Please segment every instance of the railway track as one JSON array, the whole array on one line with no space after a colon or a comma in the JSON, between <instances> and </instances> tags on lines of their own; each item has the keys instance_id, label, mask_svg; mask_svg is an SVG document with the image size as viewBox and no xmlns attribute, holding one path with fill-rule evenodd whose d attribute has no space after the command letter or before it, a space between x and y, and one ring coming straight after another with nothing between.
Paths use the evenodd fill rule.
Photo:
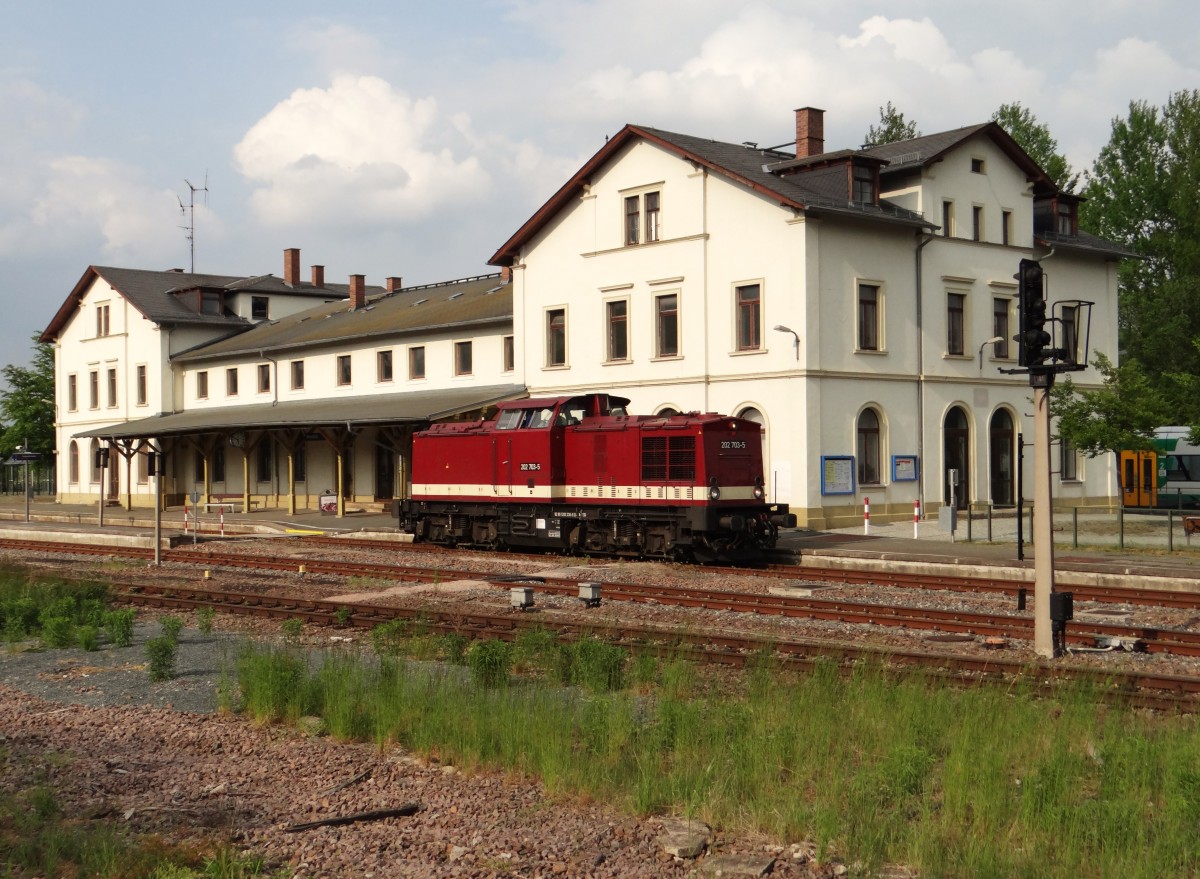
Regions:
<instances>
[{"instance_id":1,"label":"railway track","mask_svg":"<svg viewBox=\"0 0 1200 879\"><path fill-rule=\"evenodd\" d=\"M625 582L605 582L601 589L607 599L716 611L768 615L848 624L867 625L1005 639L1031 640L1034 626L1033 615L941 610L908 606L783 594L737 592L693 586L648 585ZM225 567L413 582L440 582L455 578L484 582L496 588L507 588L517 584L535 585L538 591L559 595L576 593L580 578L537 575L487 575L438 567L420 567L338 560L281 558L195 550L170 550L162 555L166 561L215 567ZM1120 623L1077 619L1068 626L1065 642L1076 647L1104 646L1166 655L1200 656L1200 633L1179 629L1124 625ZM113 548L73 544L3 540L0 546L52 552L114 555ZM153 550L122 548L116 553L129 558L153 558ZM342 540L337 545L360 544L364 541ZM942 583L946 578L936 577L933 582Z\"/></svg>"},{"instance_id":2,"label":"railway track","mask_svg":"<svg viewBox=\"0 0 1200 879\"><path fill-rule=\"evenodd\" d=\"M459 634L471 638L516 639L523 632L535 629L549 630L561 642L593 635L634 650L738 667L767 657L789 666L808 667L819 661L836 661L847 667L870 661L924 670L929 675L959 685L974 685L986 682L1024 683L1046 693L1069 682L1091 685L1101 698L1114 699L1160 710L1193 711L1200 707L1200 678L1133 672L1103 672L1022 661L994 655L976 656L919 650L881 649L821 640L768 638L759 636L683 631L667 627L632 628L599 622L576 622L517 612L488 613L407 608L183 586L128 584L119 587L114 597L134 604L166 610L190 610L207 606L224 612L276 619L298 618L315 625L369 628L397 619L409 620L429 634Z\"/></svg>"}]
</instances>

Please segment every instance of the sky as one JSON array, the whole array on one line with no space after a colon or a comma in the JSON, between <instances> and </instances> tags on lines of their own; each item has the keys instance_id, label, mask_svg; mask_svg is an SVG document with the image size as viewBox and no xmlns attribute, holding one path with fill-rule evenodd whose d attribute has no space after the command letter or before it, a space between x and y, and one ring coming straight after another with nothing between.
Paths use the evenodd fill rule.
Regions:
<instances>
[{"instance_id":1,"label":"sky","mask_svg":"<svg viewBox=\"0 0 1200 879\"><path fill-rule=\"evenodd\" d=\"M0 0L0 363L27 364L33 344L89 265L281 276L285 248L300 247L303 278L312 264L324 265L328 283L363 273L371 285L399 275L407 286L495 272L486 261L609 137L629 123L738 143L791 144L796 107L824 108L827 150L857 147L889 101L925 134L988 121L1002 103L1018 102L1045 124L1076 171L1088 170L1133 100L1163 107L1174 92L1200 88L1200 6L1189 0L1060 2L1056 0L836 2L693 0L483 0L431 3L209 0L205 3Z\"/></svg>"}]
</instances>

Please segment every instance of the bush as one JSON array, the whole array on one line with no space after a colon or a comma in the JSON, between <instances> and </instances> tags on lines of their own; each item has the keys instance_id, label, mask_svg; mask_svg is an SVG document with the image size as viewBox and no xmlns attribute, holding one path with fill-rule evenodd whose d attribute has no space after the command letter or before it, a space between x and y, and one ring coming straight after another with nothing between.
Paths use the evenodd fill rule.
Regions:
<instances>
[{"instance_id":1,"label":"bush","mask_svg":"<svg viewBox=\"0 0 1200 879\"><path fill-rule=\"evenodd\" d=\"M149 676L152 681L162 681L174 678L177 655L177 641L173 638L166 636L148 640L145 647L149 665Z\"/></svg>"},{"instance_id":2,"label":"bush","mask_svg":"<svg viewBox=\"0 0 1200 879\"><path fill-rule=\"evenodd\" d=\"M282 622L281 627L285 640L291 643L297 642L303 630L303 621L298 618L289 618Z\"/></svg>"},{"instance_id":3,"label":"bush","mask_svg":"<svg viewBox=\"0 0 1200 879\"><path fill-rule=\"evenodd\" d=\"M512 663L512 648L507 642L496 640L476 641L467 652L467 664L472 673L472 677L478 685L491 689L506 686L508 682Z\"/></svg>"},{"instance_id":4,"label":"bush","mask_svg":"<svg viewBox=\"0 0 1200 879\"><path fill-rule=\"evenodd\" d=\"M132 609L110 611L105 614L103 623L107 638L117 647L129 647L132 643L135 617L137 613Z\"/></svg>"},{"instance_id":5,"label":"bush","mask_svg":"<svg viewBox=\"0 0 1200 879\"><path fill-rule=\"evenodd\" d=\"M464 664L469 642L467 637L458 633L448 633L439 637L440 649L442 655L446 661L459 665Z\"/></svg>"},{"instance_id":6,"label":"bush","mask_svg":"<svg viewBox=\"0 0 1200 879\"><path fill-rule=\"evenodd\" d=\"M99 631L98 627L92 624L86 624L80 626L77 631L77 641L80 647L87 651L96 651L99 647Z\"/></svg>"},{"instance_id":7,"label":"bush","mask_svg":"<svg viewBox=\"0 0 1200 879\"><path fill-rule=\"evenodd\" d=\"M377 655L395 657L401 655L405 648L405 644L411 636L411 626L409 621L404 619L394 619L373 627L370 634L373 649Z\"/></svg>"},{"instance_id":8,"label":"bush","mask_svg":"<svg viewBox=\"0 0 1200 879\"><path fill-rule=\"evenodd\" d=\"M164 637L169 639L174 642L178 641L179 635L183 627L183 621L181 617L174 615L166 615L160 619L160 626Z\"/></svg>"},{"instance_id":9,"label":"bush","mask_svg":"<svg viewBox=\"0 0 1200 879\"><path fill-rule=\"evenodd\" d=\"M207 635L212 633L215 619L215 610L210 607L205 607L197 610L195 615L196 619L197 628L200 633Z\"/></svg>"},{"instance_id":10,"label":"bush","mask_svg":"<svg viewBox=\"0 0 1200 879\"><path fill-rule=\"evenodd\" d=\"M9 637L15 639L24 637L35 632L38 626L39 614L39 609L35 601L29 597L21 597L8 600L0 608L0 613L3 617L5 634Z\"/></svg>"},{"instance_id":11,"label":"bush","mask_svg":"<svg viewBox=\"0 0 1200 879\"><path fill-rule=\"evenodd\" d=\"M63 616L42 617L41 638L46 646L52 648L64 648L72 646L75 642L75 626L70 618Z\"/></svg>"}]
</instances>

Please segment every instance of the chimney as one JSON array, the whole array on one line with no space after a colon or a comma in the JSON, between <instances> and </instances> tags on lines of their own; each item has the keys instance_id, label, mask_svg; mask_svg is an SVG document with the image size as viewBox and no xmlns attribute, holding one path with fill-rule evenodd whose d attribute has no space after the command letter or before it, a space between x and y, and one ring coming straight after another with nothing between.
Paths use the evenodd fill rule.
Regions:
<instances>
[{"instance_id":1,"label":"chimney","mask_svg":"<svg viewBox=\"0 0 1200 879\"><path fill-rule=\"evenodd\" d=\"M284 282L290 286L298 286L300 282L300 248L289 248L284 251Z\"/></svg>"},{"instance_id":2,"label":"chimney","mask_svg":"<svg viewBox=\"0 0 1200 879\"><path fill-rule=\"evenodd\" d=\"M824 152L823 110L811 107L806 107L795 110L796 122L796 141L795 145L796 157L801 158L818 155Z\"/></svg>"},{"instance_id":3,"label":"chimney","mask_svg":"<svg viewBox=\"0 0 1200 879\"><path fill-rule=\"evenodd\" d=\"M318 265L314 265L311 267L312 275L312 286L315 288L324 288L324 266Z\"/></svg>"},{"instance_id":4,"label":"chimney","mask_svg":"<svg viewBox=\"0 0 1200 879\"><path fill-rule=\"evenodd\" d=\"M349 285L350 297L349 295L350 310L357 310L366 305L365 280L365 275L351 275Z\"/></svg>"},{"instance_id":5,"label":"chimney","mask_svg":"<svg viewBox=\"0 0 1200 879\"><path fill-rule=\"evenodd\" d=\"M512 271L510 266L502 266L500 272L500 279L502 283L508 283L511 279L511 275Z\"/></svg>"},{"instance_id":6,"label":"chimney","mask_svg":"<svg viewBox=\"0 0 1200 879\"><path fill-rule=\"evenodd\" d=\"M388 294L398 293L402 288L402 277L393 276L386 279L386 290Z\"/></svg>"}]
</instances>

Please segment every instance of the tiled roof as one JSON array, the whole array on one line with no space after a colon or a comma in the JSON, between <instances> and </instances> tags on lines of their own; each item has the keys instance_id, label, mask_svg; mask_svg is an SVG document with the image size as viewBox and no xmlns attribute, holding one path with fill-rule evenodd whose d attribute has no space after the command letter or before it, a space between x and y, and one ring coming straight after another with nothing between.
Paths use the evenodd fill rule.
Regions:
<instances>
[{"instance_id":1,"label":"tiled roof","mask_svg":"<svg viewBox=\"0 0 1200 879\"><path fill-rule=\"evenodd\" d=\"M498 324L512 326L512 284L496 274L405 289L391 294L385 292L367 296L366 306L352 311L347 301L324 304L277 320L260 323L241 333L175 356L174 361L183 363L296 349L368 339L428 333L442 329Z\"/></svg>"}]
</instances>

